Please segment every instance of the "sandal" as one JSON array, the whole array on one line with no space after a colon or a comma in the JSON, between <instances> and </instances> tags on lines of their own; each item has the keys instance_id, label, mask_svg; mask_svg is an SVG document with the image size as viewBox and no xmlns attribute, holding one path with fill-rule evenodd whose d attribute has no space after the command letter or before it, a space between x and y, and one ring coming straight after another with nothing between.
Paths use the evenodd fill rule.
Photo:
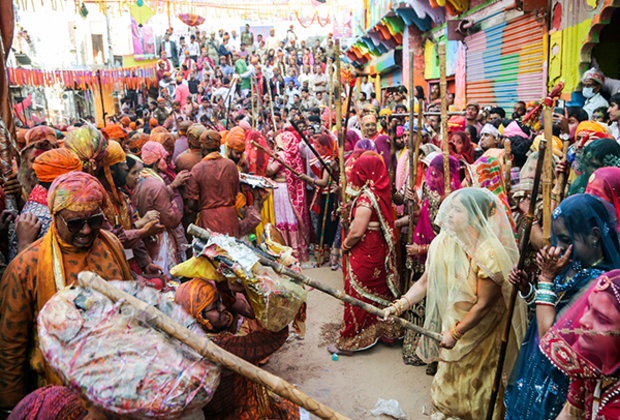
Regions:
<instances>
[{"instance_id":1,"label":"sandal","mask_svg":"<svg viewBox=\"0 0 620 420\"><path fill-rule=\"evenodd\" d=\"M435 375L437 372L438 366L438 362L436 361L429 364L428 365L426 370L426 374L430 376L435 376Z\"/></svg>"}]
</instances>

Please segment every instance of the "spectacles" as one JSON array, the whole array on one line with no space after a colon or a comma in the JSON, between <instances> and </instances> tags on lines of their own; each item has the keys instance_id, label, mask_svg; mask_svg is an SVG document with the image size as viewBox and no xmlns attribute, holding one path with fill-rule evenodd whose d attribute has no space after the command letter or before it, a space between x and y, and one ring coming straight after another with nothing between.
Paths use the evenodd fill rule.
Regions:
<instances>
[{"instance_id":1,"label":"spectacles","mask_svg":"<svg viewBox=\"0 0 620 420\"><path fill-rule=\"evenodd\" d=\"M87 222L91 229L98 229L102 226L104 219L104 213L100 213L91 216L87 219L81 218L75 218L67 220L61 215L59 215L71 233L75 233L80 231L84 226Z\"/></svg>"}]
</instances>

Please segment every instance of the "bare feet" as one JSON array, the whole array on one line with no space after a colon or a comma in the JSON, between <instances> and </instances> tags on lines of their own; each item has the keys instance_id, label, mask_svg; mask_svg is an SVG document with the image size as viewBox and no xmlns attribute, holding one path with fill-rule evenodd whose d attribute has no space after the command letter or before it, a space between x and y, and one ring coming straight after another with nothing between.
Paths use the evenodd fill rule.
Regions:
<instances>
[{"instance_id":1,"label":"bare feet","mask_svg":"<svg viewBox=\"0 0 620 420\"><path fill-rule=\"evenodd\" d=\"M346 356L353 356L353 352L340 350L334 345L329 345L327 348L328 351L332 354L334 354Z\"/></svg>"}]
</instances>

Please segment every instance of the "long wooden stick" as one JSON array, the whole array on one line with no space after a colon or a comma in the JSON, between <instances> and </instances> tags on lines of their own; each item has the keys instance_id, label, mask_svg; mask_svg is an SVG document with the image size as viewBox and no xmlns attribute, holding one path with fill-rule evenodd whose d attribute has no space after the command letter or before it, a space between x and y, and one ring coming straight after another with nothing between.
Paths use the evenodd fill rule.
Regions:
<instances>
[{"instance_id":1,"label":"long wooden stick","mask_svg":"<svg viewBox=\"0 0 620 420\"><path fill-rule=\"evenodd\" d=\"M254 146L263 151L271 157L282 165L294 175L297 177L301 177L301 174L297 172L292 168L276 155L261 145L257 143L253 140L251 140L251 142Z\"/></svg>"},{"instance_id":2,"label":"long wooden stick","mask_svg":"<svg viewBox=\"0 0 620 420\"><path fill-rule=\"evenodd\" d=\"M303 132L299 128L296 122L291 118L289 121L293 127L300 136L302 140L308 146L310 150L315 156L321 164L324 169L328 172L332 179L336 179L332 171L330 166L325 162L321 156L316 150Z\"/></svg>"},{"instance_id":3,"label":"long wooden stick","mask_svg":"<svg viewBox=\"0 0 620 420\"><path fill-rule=\"evenodd\" d=\"M422 114L418 113L418 128L416 133L415 148L413 142L413 119L410 119L409 140L409 187L415 194L415 186L417 179L417 173L419 158L419 152L422 134ZM409 245L413 244L414 218L414 201L409 201L409 215L408 238L408 243ZM412 260L410 257L407 262L409 271L412 269ZM411 287L410 276L409 274L405 282L408 284L407 290ZM412 115L415 99L411 99L410 105ZM419 98L419 109L423 108L424 104L423 100Z\"/></svg>"},{"instance_id":4,"label":"long wooden stick","mask_svg":"<svg viewBox=\"0 0 620 420\"><path fill-rule=\"evenodd\" d=\"M185 344L206 358L265 387L284 398L304 408L322 419L349 420L349 418L335 411L297 389L286 381L221 348L205 337L200 336L181 325L154 307L113 286L93 272L81 272L78 276L79 283L82 287L94 290L104 295L114 302L121 302L148 314L146 318L150 324Z\"/></svg>"},{"instance_id":5,"label":"long wooden stick","mask_svg":"<svg viewBox=\"0 0 620 420\"><path fill-rule=\"evenodd\" d=\"M254 79L253 75L250 76L251 86L250 94L251 104L251 110L252 114L251 121L252 130L255 130L256 125L255 122L256 116L255 112L254 93Z\"/></svg>"},{"instance_id":6,"label":"long wooden stick","mask_svg":"<svg viewBox=\"0 0 620 420\"><path fill-rule=\"evenodd\" d=\"M328 210L330 194L329 192L331 186L332 180L330 177L327 187L327 192L325 200L325 205L322 222L321 235L319 245L319 256L317 259L318 266L321 267L323 263L323 251L325 232L326 225L326 221L328 217Z\"/></svg>"},{"instance_id":7,"label":"long wooden stick","mask_svg":"<svg viewBox=\"0 0 620 420\"><path fill-rule=\"evenodd\" d=\"M442 139L443 155L444 171L445 193L446 198L450 194L451 190L450 169L449 159L450 155L449 145L448 130L447 90L446 69L446 49L445 42L440 42L438 50L439 57L440 77L441 112L441 123Z\"/></svg>"},{"instance_id":8,"label":"long wooden stick","mask_svg":"<svg viewBox=\"0 0 620 420\"><path fill-rule=\"evenodd\" d=\"M264 256L257 253L256 255L259 259L260 264L271 267L275 271L290 278L294 281L307 285L323 292L345 302L362 309L376 316L383 318L383 310L372 305L350 296L340 290L333 288L290 269ZM411 323L400 317L390 316L390 320L402 327L421 334L437 341L441 341L442 337L441 334L430 331ZM187 229L187 233L202 240L209 240L210 234L207 230L200 228L194 224L190 224Z\"/></svg>"},{"instance_id":9,"label":"long wooden stick","mask_svg":"<svg viewBox=\"0 0 620 420\"><path fill-rule=\"evenodd\" d=\"M395 178L396 174L396 127L397 122L394 118L389 125L390 129L390 157L389 174L391 186L392 194L396 192Z\"/></svg>"},{"instance_id":10,"label":"long wooden stick","mask_svg":"<svg viewBox=\"0 0 620 420\"><path fill-rule=\"evenodd\" d=\"M333 92L333 69L332 65L328 65L328 75L329 79L328 84L328 103L327 108L329 112L328 113L327 129L331 131L332 125L332 114Z\"/></svg>"},{"instance_id":11,"label":"long wooden stick","mask_svg":"<svg viewBox=\"0 0 620 420\"><path fill-rule=\"evenodd\" d=\"M562 172L558 176L555 187L553 191L555 196L553 203L554 207L556 207L563 201L567 184L568 178L566 173ZM562 162L566 163L567 161L568 150L570 145L569 140L563 140L562 158Z\"/></svg>"},{"instance_id":12,"label":"long wooden stick","mask_svg":"<svg viewBox=\"0 0 620 420\"><path fill-rule=\"evenodd\" d=\"M510 193L511 185L511 171L512 167L511 152L511 142L509 138L504 139L504 145L505 153L504 157L505 161L505 184L506 194Z\"/></svg>"},{"instance_id":13,"label":"long wooden stick","mask_svg":"<svg viewBox=\"0 0 620 420\"><path fill-rule=\"evenodd\" d=\"M342 128L341 75L340 41L338 38L335 42L336 66L336 76L335 80L336 84L336 97L334 102L336 109L336 124L338 139L339 153L340 183L342 194L342 208L345 209L347 200L346 195L347 180L345 170L344 147L345 140L343 135ZM348 232L348 214L344 209L342 212L342 227L344 232L343 237L343 244ZM349 92L349 100L351 96L351 92ZM346 255L344 259L346 266Z\"/></svg>"},{"instance_id":14,"label":"long wooden stick","mask_svg":"<svg viewBox=\"0 0 620 420\"><path fill-rule=\"evenodd\" d=\"M533 185L523 238L520 243L520 255L517 267L520 271L524 268L527 248L529 244L531 230L536 208L537 198L545 154L551 155L549 150L546 154L547 142L544 138L540 143L539 148L539 157L537 163ZM511 327L517 296L517 287L513 286L511 292L506 323L504 327L496 374L494 380L491 397L486 419L492 420L498 394L502 377L503 367L507 350Z\"/></svg>"},{"instance_id":15,"label":"long wooden stick","mask_svg":"<svg viewBox=\"0 0 620 420\"><path fill-rule=\"evenodd\" d=\"M551 218L552 212L551 203L552 181L552 174L553 170L552 165L552 153L548 152L545 156L542 181L543 203L543 218L542 222L543 232L543 245L548 247L551 243ZM548 145L553 145L552 134L552 109L547 107L543 107L544 123L544 137Z\"/></svg>"}]
</instances>

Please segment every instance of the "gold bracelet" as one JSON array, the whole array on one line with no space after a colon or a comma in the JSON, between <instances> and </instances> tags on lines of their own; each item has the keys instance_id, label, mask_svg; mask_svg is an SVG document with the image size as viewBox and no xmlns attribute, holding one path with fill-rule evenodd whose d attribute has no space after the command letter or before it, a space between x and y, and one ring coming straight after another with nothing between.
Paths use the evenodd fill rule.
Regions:
<instances>
[{"instance_id":1,"label":"gold bracelet","mask_svg":"<svg viewBox=\"0 0 620 420\"><path fill-rule=\"evenodd\" d=\"M400 314L402 314L405 310L404 305L400 299L398 300L396 300L395 303L397 303L399 305L400 309Z\"/></svg>"},{"instance_id":2,"label":"gold bracelet","mask_svg":"<svg viewBox=\"0 0 620 420\"><path fill-rule=\"evenodd\" d=\"M404 295L402 295L400 299L404 299L408 302L408 306L409 305L407 309L411 309L413 305L412 304L410 300Z\"/></svg>"},{"instance_id":3,"label":"gold bracelet","mask_svg":"<svg viewBox=\"0 0 620 420\"><path fill-rule=\"evenodd\" d=\"M400 314L400 312L398 308L394 302L391 302L393 303L389 303L391 304L387 306L390 307L394 307L394 308L396 311L396 316L399 316Z\"/></svg>"},{"instance_id":4,"label":"gold bracelet","mask_svg":"<svg viewBox=\"0 0 620 420\"><path fill-rule=\"evenodd\" d=\"M457 321L451 326L450 330L451 334L456 341L459 341L463 336L463 334L459 333L456 329L460 322L458 321Z\"/></svg>"}]
</instances>

